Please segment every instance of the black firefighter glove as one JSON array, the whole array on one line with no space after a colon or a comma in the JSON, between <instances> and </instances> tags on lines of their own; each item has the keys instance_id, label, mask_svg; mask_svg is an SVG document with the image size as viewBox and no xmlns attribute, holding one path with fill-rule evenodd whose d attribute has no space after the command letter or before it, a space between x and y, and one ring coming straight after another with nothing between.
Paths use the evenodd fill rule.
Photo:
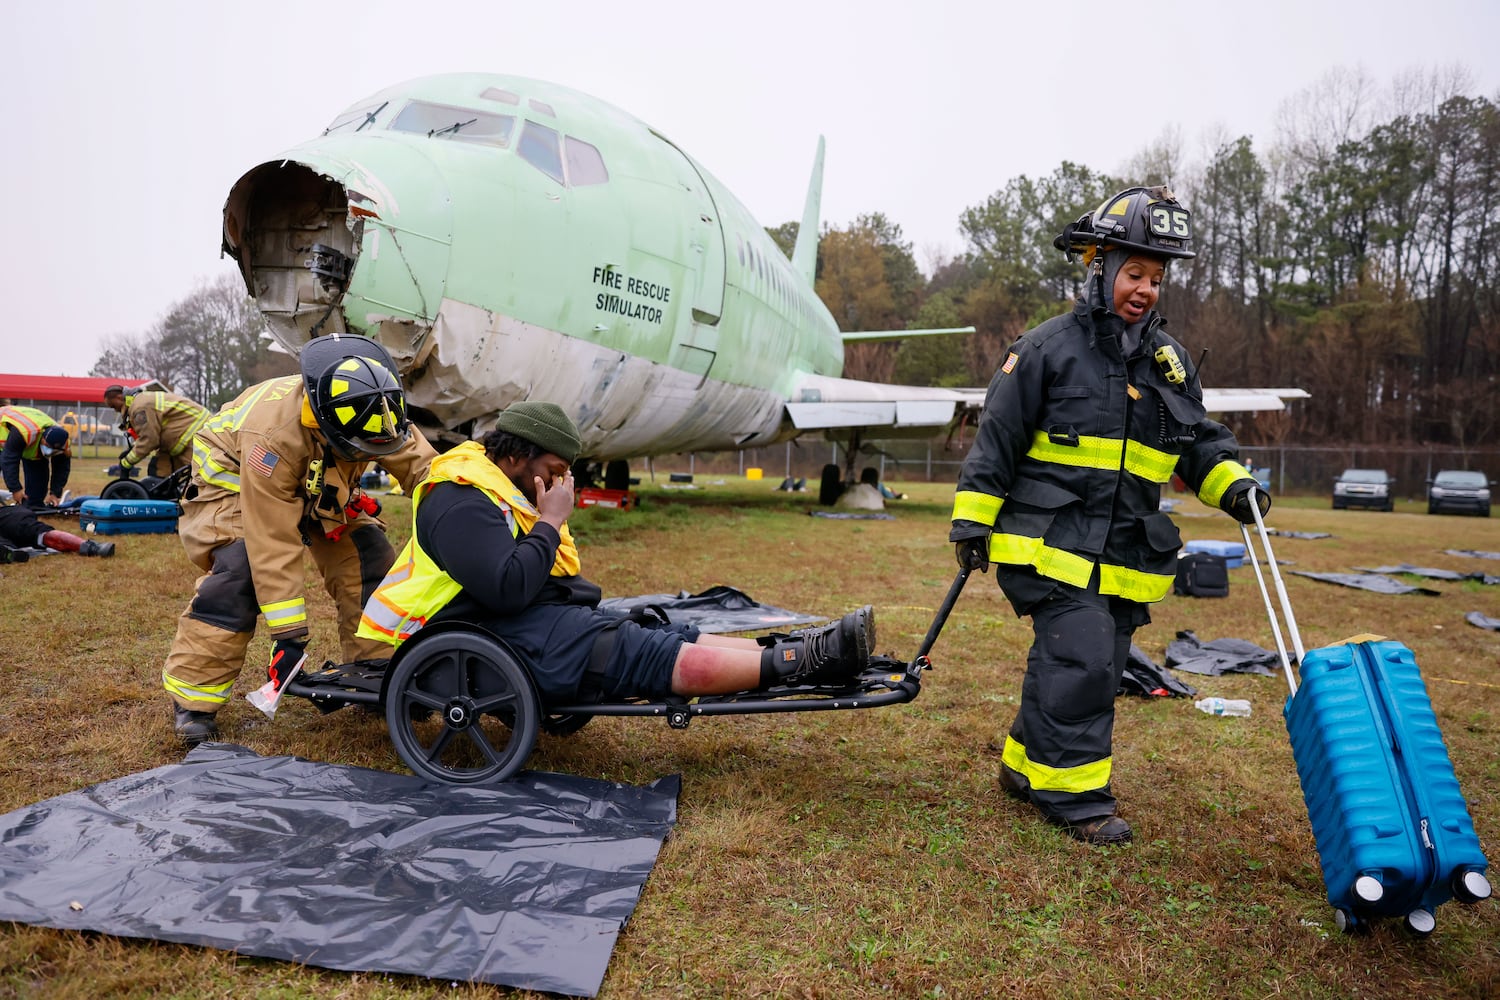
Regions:
<instances>
[{"instance_id":1,"label":"black firefighter glove","mask_svg":"<svg viewBox=\"0 0 1500 1000\"><path fill-rule=\"evenodd\" d=\"M980 536L960 540L955 543L956 560L961 569L976 570L987 573L990 564L989 553L990 535L987 533Z\"/></svg>"},{"instance_id":2,"label":"black firefighter glove","mask_svg":"<svg viewBox=\"0 0 1500 1000\"><path fill-rule=\"evenodd\" d=\"M1271 506L1271 499L1267 491L1257 483L1251 480L1238 480L1227 489L1221 500L1220 508L1240 522L1249 525L1255 524L1255 517L1250 504L1252 491L1262 519L1267 514Z\"/></svg>"},{"instance_id":3,"label":"black firefighter glove","mask_svg":"<svg viewBox=\"0 0 1500 1000\"><path fill-rule=\"evenodd\" d=\"M271 658L267 667L268 679L278 694L285 685L296 673L305 655L305 650L308 643L308 636L304 635L293 638L278 638L275 642Z\"/></svg>"}]
</instances>

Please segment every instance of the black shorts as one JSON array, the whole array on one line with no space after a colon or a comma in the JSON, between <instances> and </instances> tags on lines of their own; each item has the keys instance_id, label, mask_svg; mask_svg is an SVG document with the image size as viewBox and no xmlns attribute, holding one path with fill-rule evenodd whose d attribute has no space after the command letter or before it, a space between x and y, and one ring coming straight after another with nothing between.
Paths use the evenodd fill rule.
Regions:
<instances>
[{"instance_id":1,"label":"black shorts","mask_svg":"<svg viewBox=\"0 0 1500 1000\"><path fill-rule=\"evenodd\" d=\"M613 700L635 697L658 698L670 693L672 670L682 643L696 641L702 630L687 624L642 624L580 605L533 605L520 615L490 619L480 623L510 644L529 669L544 705L560 704L600 697Z\"/></svg>"}]
</instances>

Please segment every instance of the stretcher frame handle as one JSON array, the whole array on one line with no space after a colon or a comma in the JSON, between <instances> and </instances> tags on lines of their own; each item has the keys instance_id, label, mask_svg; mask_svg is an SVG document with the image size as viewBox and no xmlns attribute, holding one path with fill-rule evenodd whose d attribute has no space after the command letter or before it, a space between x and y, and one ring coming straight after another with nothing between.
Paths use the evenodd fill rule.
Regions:
<instances>
[{"instance_id":1,"label":"stretcher frame handle","mask_svg":"<svg viewBox=\"0 0 1500 1000\"><path fill-rule=\"evenodd\" d=\"M972 571L968 566L961 566L929 628L919 649L911 662L913 667L920 669L931 669L932 665L929 658L929 654L957 601Z\"/></svg>"},{"instance_id":2,"label":"stretcher frame handle","mask_svg":"<svg viewBox=\"0 0 1500 1000\"><path fill-rule=\"evenodd\" d=\"M1268 532L1256 499L1258 488L1253 486L1248 491L1247 498L1258 532L1267 565L1275 587L1288 634L1291 639L1299 668L1305 656L1305 650L1287 592L1273 552ZM1273 606L1248 525L1241 522L1240 527L1247 554L1253 568L1291 695L1295 697L1298 685L1276 610Z\"/></svg>"}]
</instances>

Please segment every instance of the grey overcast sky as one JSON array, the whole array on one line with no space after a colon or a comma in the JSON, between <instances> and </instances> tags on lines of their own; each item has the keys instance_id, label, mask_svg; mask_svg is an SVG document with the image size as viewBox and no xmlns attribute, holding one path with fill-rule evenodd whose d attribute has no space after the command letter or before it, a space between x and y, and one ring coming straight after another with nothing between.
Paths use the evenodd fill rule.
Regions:
<instances>
[{"instance_id":1,"label":"grey overcast sky","mask_svg":"<svg viewBox=\"0 0 1500 1000\"><path fill-rule=\"evenodd\" d=\"M957 217L1020 174L1044 175L1066 158L1109 171L1175 126L1190 161L1213 136L1253 135L1260 149L1272 140L1279 107L1336 69L1359 70L1384 87L1399 73L1463 66L1477 95L1500 96L1500 3L1495 0L1257 0L1256 4L1165 0L1150 4L992 0L753 0L749 2L434 0L204 2L200 0L8 0L0 71L7 135L0 161L0 251L8 306L0 371L81 376L95 363L105 334L147 332L176 299L233 268L219 253L220 214L227 191L245 170L320 132L340 109L391 83L446 71L491 71L552 80L608 100L664 132L726 184L765 226L799 218L817 136L828 138L822 215L835 226L876 210L902 226L920 262L962 250Z\"/></svg>"}]
</instances>

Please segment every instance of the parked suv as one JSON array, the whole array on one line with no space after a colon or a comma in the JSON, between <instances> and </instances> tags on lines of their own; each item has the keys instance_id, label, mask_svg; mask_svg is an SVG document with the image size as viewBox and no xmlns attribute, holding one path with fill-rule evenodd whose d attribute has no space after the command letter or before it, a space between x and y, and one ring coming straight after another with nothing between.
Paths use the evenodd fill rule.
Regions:
<instances>
[{"instance_id":1,"label":"parked suv","mask_svg":"<svg viewBox=\"0 0 1500 1000\"><path fill-rule=\"evenodd\" d=\"M1428 495L1428 514L1435 514L1447 512L1464 513L1472 512L1482 517L1490 517L1490 482L1483 473L1475 471L1442 470L1429 482Z\"/></svg>"},{"instance_id":2,"label":"parked suv","mask_svg":"<svg viewBox=\"0 0 1500 1000\"><path fill-rule=\"evenodd\" d=\"M1394 482L1383 469L1345 469L1334 482L1332 501L1332 509L1360 506L1387 511L1393 510L1393 498L1392 493Z\"/></svg>"}]
</instances>

